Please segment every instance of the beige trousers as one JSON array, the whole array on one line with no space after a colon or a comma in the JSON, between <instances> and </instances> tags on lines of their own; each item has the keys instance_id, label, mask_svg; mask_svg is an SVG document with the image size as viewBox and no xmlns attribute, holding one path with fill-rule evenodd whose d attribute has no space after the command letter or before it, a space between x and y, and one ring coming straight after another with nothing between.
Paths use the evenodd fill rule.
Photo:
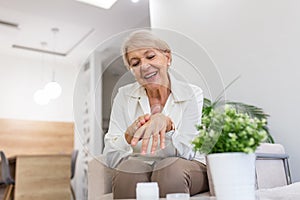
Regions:
<instances>
[{"instance_id":1,"label":"beige trousers","mask_svg":"<svg viewBox=\"0 0 300 200\"><path fill-rule=\"evenodd\" d=\"M128 160L122 161L114 171L112 181L112 188L114 199L136 198L136 184L139 182L157 182L159 187L159 193L161 198L163 198L169 193L190 193L191 196L199 193L208 191L208 183L206 169L205 165L197 161L192 161L176 157L172 157L161 160L153 165L151 165L139 160Z\"/></svg>"}]
</instances>

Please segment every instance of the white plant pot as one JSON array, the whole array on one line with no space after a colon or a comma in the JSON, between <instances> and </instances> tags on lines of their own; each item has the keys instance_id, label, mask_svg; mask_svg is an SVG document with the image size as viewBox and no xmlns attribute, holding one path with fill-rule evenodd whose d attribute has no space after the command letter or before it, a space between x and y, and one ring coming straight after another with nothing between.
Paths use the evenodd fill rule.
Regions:
<instances>
[{"instance_id":1,"label":"white plant pot","mask_svg":"<svg viewBox=\"0 0 300 200\"><path fill-rule=\"evenodd\" d=\"M255 154L237 153L218 153L214 154L207 155L207 160L212 178L214 190L218 200L255 200Z\"/></svg>"}]
</instances>

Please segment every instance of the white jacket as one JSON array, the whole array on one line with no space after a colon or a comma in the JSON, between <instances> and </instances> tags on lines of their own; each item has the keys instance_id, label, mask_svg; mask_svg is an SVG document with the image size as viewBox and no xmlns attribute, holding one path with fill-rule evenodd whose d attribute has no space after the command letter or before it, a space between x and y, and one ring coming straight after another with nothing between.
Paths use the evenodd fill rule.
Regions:
<instances>
[{"instance_id":1,"label":"white jacket","mask_svg":"<svg viewBox=\"0 0 300 200\"><path fill-rule=\"evenodd\" d=\"M199 132L196 129L196 125L201 123L201 117L203 102L203 93L201 89L194 85L188 84L178 80L170 74L169 75L171 83L171 93L169 96L162 113L170 117L175 125L175 131L171 131L166 134L166 148L157 150L156 154L152 156L149 152L151 147L151 140L150 140L147 159L159 159L174 156L182 157L188 159L193 159L194 155L191 142ZM139 155L141 147L141 141L134 147L127 143L124 132L139 116L150 113L150 105L146 93L145 88L140 85L137 82L120 88L114 100L110 120L109 129L105 137L105 146L103 154L104 154L108 167L116 167L122 159L133 156L146 158L144 156Z\"/></svg>"}]
</instances>

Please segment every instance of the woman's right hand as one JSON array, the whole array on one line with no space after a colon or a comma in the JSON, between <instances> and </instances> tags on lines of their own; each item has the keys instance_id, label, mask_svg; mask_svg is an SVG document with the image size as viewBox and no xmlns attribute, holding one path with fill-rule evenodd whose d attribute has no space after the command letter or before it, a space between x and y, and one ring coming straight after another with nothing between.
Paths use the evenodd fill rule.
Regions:
<instances>
[{"instance_id":1,"label":"woman's right hand","mask_svg":"<svg viewBox=\"0 0 300 200\"><path fill-rule=\"evenodd\" d=\"M147 122L150 118L150 114L147 114L143 115L139 117L138 118L138 119L133 122L127 129L125 133L125 137L128 144L131 144L131 141L136 131Z\"/></svg>"},{"instance_id":2,"label":"woman's right hand","mask_svg":"<svg viewBox=\"0 0 300 200\"><path fill-rule=\"evenodd\" d=\"M154 154L157 148L159 140L160 142L160 148L163 149L165 148L165 133L171 130L172 130L172 120L167 116L161 113L157 113L152 115L151 114L150 118L144 125L137 129L132 139L131 140L131 145L134 146L136 145L138 141L142 139L142 147L141 152L142 154L146 154L148 147L151 136L153 138L152 142L151 153Z\"/></svg>"}]
</instances>

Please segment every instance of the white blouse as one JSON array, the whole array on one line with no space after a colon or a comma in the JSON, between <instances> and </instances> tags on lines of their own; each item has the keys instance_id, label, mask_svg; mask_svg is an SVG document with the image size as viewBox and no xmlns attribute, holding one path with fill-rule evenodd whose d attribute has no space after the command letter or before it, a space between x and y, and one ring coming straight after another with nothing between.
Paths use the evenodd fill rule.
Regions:
<instances>
[{"instance_id":1,"label":"white blouse","mask_svg":"<svg viewBox=\"0 0 300 200\"><path fill-rule=\"evenodd\" d=\"M143 156L140 153L142 140L134 147L127 143L125 136L125 131L139 116L150 113L150 104L144 87L140 86L137 82L120 88L114 100L110 120L109 129L104 140L105 144L104 153L106 164L110 167L115 167L124 159L131 157L139 158L143 160L158 160L163 158L176 156L191 160L195 155L191 143L192 141L198 133L196 126L201 123L201 117L203 102L203 92L198 86L192 85L178 80L169 73L171 84L171 93L169 96L162 113L171 118L175 126L175 131L171 131L166 134L165 147L164 149L158 149L154 155L150 154L151 144L151 140L150 140L147 154ZM197 160L205 163L203 155L198 156Z\"/></svg>"}]
</instances>

